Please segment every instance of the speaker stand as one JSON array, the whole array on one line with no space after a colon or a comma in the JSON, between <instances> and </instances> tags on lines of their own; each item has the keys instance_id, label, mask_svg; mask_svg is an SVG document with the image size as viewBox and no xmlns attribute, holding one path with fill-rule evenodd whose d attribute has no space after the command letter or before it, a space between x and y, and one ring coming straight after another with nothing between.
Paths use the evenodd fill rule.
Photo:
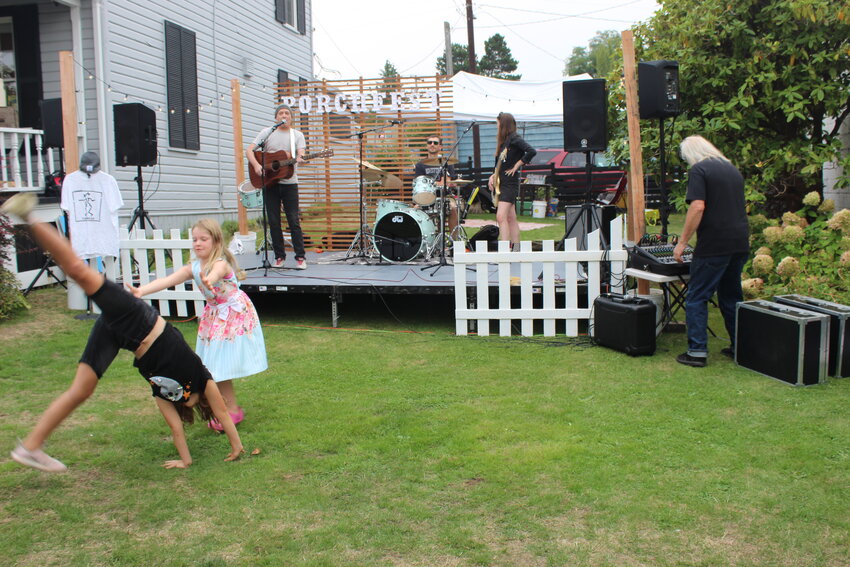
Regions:
<instances>
[{"instance_id":1,"label":"speaker stand","mask_svg":"<svg viewBox=\"0 0 850 567\"><path fill-rule=\"evenodd\" d=\"M144 208L143 182L142 173L142 169L140 163L137 166L137 175L135 179L137 184L138 198L138 204L128 225L128 230L132 230L135 223L138 221L141 229L145 232L146 228L145 221L149 223L152 229L157 229Z\"/></svg>"}]
</instances>

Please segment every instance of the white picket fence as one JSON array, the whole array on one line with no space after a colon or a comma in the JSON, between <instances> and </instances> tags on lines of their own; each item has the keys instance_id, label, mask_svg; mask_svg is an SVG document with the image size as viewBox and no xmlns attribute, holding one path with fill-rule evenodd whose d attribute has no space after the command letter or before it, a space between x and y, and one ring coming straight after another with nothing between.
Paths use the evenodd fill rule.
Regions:
<instances>
[{"instance_id":1,"label":"white picket fence","mask_svg":"<svg viewBox=\"0 0 850 567\"><path fill-rule=\"evenodd\" d=\"M127 284L143 285L155 279L163 277L187 264L184 260L185 252L192 249L191 238L183 238L179 229L172 229L167 240L162 230L153 230L149 238L143 231L135 230L129 233L122 232L120 243L120 275L115 268L111 274L107 269L107 277L114 280L119 279ZM167 289L148 295L144 299L150 303L156 302L156 307L163 316L171 316L170 300L176 302L176 316L188 317L190 305L194 310L194 314L202 313L204 302L203 295L196 289L189 289L186 283L180 283L173 289ZM152 251L153 261L151 266L149 251Z\"/></svg>"},{"instance_id":2,"label":"white picket fence","mask_svg":"<svg viewBox=\"0 0 850 567\"><path fill-rule=\"evenodd\" d=\"M598 230L587 235L587 250L577 250L576 239L566 239L564 251L555 251L555 241L544 241L542 251L531 251L531 242L523 241L519 252L511 251L507 242L500 240L498 252L487 252L487 242L478 241L475 252L467 252L461 242L455 242L454 257L456 335L467 335L474 327L479 336L489 336L491 321L498 321L499 336L511 336L513 321L520 321L520 335L533 336L534 321L542 321L543 336L555 336L557 321L565 321L565 336L578 336L580 320L590 320L594 301L601 289L601 262L610 262L611 290L622 294L628 253L623 247L623 218L619 216L610 223L610 250L602 249ZM586 263L587 306L579 306L579 271L582 263ZM497 265L498 295L495 305L491 306L489 277L493 263ZM468 287L468 273L471 269L475 274L475 287L471 296ZM512 290L519 286L519 307L512 306ZM542 296L540 308L533 305L536 294ZM518 264L519 277L512 280L513 267ZM563 307L557 307L558 299L562 299Z\"/></svg>"}]
</instances>

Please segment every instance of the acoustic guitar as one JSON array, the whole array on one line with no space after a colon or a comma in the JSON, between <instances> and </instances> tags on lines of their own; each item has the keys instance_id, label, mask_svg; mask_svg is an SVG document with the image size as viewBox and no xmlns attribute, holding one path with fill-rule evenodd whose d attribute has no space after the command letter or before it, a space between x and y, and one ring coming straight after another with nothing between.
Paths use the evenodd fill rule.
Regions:
<instances>
[{"instance_id":1,"label":"acoustic guitar","mask_svg":"<svg viewBox=\"0 0 850 567\"><path fill-rule=\"evenodd\" d=\"M290 179L294 173L296 158L292 158L290 153L285 150L269 153L256 150L254 153L255 158L264 168L264 178L256 173L253 167L248 167L250 180L253 187L257 189L263 187L263 180L267 187L277 182L282 179ZM329 157L333 155L333 150L329 149L303 156L303 160L308 161L316 158Z\"/></svg>"}]
</instances>

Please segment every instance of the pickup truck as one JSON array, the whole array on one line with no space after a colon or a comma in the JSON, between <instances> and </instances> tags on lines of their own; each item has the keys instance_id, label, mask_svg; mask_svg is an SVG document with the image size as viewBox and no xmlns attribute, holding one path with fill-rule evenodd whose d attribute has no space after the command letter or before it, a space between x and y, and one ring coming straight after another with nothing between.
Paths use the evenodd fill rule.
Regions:
<instances>
[{"instance_id":1,"label":"pickup truck","mask_svg":"<svg viewBox=\"0 0 850 567\"><path fill-rule=\"evenodd\" d=\"M611 163L604 154L591 152L590 196L588 193L588 179L586 169L587 154L583 152L567 152L562 149L540 149L530 163L521 169L526 180L521 187L521 192L526 194L528 189L551 188L551 195L559 199L559 205L583 203L587 198L593 202L611 203L616 200L625 188L626 172L616 167L611 167Z\"/></svg>"}]
</instances>

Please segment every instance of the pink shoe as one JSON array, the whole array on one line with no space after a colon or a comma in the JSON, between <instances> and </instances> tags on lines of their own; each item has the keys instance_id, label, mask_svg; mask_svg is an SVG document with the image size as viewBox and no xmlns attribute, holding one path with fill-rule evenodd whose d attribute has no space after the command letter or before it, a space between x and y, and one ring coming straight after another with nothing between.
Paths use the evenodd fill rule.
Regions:
<instances>
[{"instance_id":1,"label":"pink shoe","mask_svg":"<svg viewBox=\"0 0 850 567\"><path fill-rule=\"evenodd\" d=\"M215 418L211 418L208 422L208 428L209 428L218 432L222 432L224 431L223 427Z\"/></svg>"},{"instance_id":2,"label":"pink shoe","mask_svg":"<svg viewBox=\"0 0 850 567\"><path fill-rule=\"evenodd\" d=\"M238 411L234 413L230 413L231 418L233 421L234 425L238 424L244 420L244 411L240 406L238 410Z\"/></svg>"},{"instance_id":3,"label":"pink shoe","mask_svg":"<svg viewBox=\"0 0 850 567\"><path fill-rule=\"evenodd\" d=\"M67 468L63 463L49 456L40 449L30 451L23 447L19 442L15 449L11 453L11 457L17 462L21 464L44 472L57 473L65 472Z\"/></svg>"}]
</instances>

